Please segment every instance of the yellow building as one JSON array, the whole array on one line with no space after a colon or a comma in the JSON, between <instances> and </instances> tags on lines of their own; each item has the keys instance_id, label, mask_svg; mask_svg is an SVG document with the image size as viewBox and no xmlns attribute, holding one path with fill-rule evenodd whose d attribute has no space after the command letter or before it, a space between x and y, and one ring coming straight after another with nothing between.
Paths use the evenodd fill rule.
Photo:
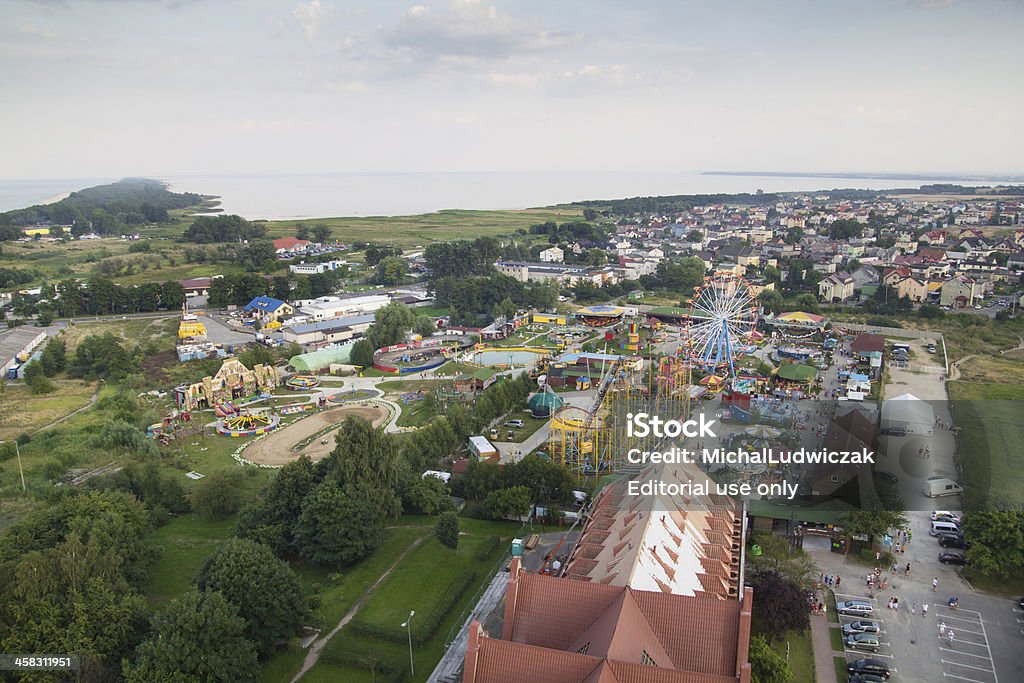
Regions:
<instances>
[{"instance_id":1,"label":"yellow building","mask_svg":"<svg viewBox=\"0 0 1024 683\"><path fill-rule=\"evenodd\" d=\"M558 314L538 313L534 312L531 317L531 321L534 323L541 323L561 325L567 325L567 317L563 314Z\"/></svg>"}]
</instances>

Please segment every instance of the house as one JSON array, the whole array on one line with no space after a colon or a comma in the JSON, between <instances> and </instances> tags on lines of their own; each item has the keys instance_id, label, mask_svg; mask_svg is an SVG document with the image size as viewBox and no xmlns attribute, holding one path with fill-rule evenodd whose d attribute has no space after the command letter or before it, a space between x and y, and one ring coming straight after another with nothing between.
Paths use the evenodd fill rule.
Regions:
<instances>
[{"instance_id":1,"label":"house","mask_svg":"<svg viewBox=\"0 0 1024 683\"><path fill-rule=\"evenodd\" d=\"M212 277L199 277L190 279L180 280L179 283L183 289L186 297L201 296L207 296L212 282Z\"/></svg>"},{"instance_id":2,"label":"house","mask_svg":"<svg viewBox=\"0 0 1024 683\"><path fill-rule=\"evenodd\" d=\"M279 255L284 255L303 252L313 244L307 240L303 240L293 237L284 237L273 241L275 253Z\"/></svg>"},{"instance_id":3,"label":"house","mask_svg":"<svg viewBox=\"0 0 1024 683\"><path fill-rule=\"evenodd\" d=\"M975 279L961 275L945 281L941 284L940 297L940 304L952 308L967 308L972 306L983 297L984 289Z\"/></svg>"},{"instance_id":4,"label":"house","mask_svg":"<svg viewBox=\"0 0 1024 683\"><path fill-rule=\"evenodd\" d=\"M910 277L902 278L895 282L892 286L898 297L903 298L907 298L914 302L923 302L927 299L928 293L927 281L911 276Z\"/></svg>"},{"instance_id":5,"label":"house","mask_svg":"<svg viewBox=\"0 0 1024 683\"><path fill-rule=\"evenodd\" d=\"M320 345L345 341L365 332L375 320L375 314L338 318L334 318L301 324L292 324L282 329L282 336L286 342L304 345Z\"/></svg>"},{"instance_id":6,"label":"house","mask_svg":"<svg viewBox=\"0 0 1024 683\"><path fill-rule=\"evenodd\" d=\"M539 258L541 262L552 263L562 263L564 260L564 251L560 248L556 246L553 246L544 250L539 253Z\"/></svg>"},{"instance_id":7,"label":"house","mask_svg":"<svg viewBox=\"0 0 1024 683\"><path fill-rule=\"evenodd\" d=\"M854 296L855 280L850 274L844 271L840 271L829 275L822 279L818 285L819 290L818 295L821 300L827 302L841 302L846 301Z\"/></svg>"},{"instance_id":8,"label":"house","mask_svg":"<svg viewBox=\"0 0 1024 683\"><path fill-rule=\"evenodd\" d=\"M264 296L260 296L255 298L246 305L244 310L250 313L256 318L260 319L264 323L279 322L284 318L294 313L294 308L289 304L273 297Z\"/></svg>"}]
</instances>

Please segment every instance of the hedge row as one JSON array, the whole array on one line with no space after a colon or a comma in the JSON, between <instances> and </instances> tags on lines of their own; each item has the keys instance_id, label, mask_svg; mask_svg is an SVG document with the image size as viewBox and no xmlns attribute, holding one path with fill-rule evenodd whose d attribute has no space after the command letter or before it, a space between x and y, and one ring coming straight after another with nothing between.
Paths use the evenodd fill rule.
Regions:
<instances>
[{"instance_id":1,"label":"hedge row","mask_svg":"<svg viewBox=\"0 0 1024 683\"><path fill-rule=\"evenodd\" d=\"M435 605L431 612L421 618L418 613L412 639L416 645L423 645L433 637L446 617L476 579L478 575L475 569L467 569L458 575L448 588L444 595ZM406 642L407 634L405 630L392 627L384 627L354 619L348 628L357 634L384 641L398 643Z\"/></svg>"}]
</instances>

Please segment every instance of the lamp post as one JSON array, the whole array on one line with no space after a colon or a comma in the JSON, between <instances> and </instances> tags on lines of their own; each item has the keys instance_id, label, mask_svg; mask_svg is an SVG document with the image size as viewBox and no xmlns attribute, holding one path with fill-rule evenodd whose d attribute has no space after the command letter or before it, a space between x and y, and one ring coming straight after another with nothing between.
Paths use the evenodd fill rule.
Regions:
<instances>
[{"instance_id":1,"label":"lamp post","mask_svg":"<svg viewBox=\"0 0 1024 683\"><path fill-rule=\"evenodd\" d=\"M406 622L402 623L402 627L407 628L408 634L410 665L410 675L415 676L411 634L411 621L416 611L411 611Z\"/></svg>"},{"instance_id":2,"label":"lamp post","mask_svg":"<svg viewBox=\"0 0 1024 683\"><path fill-rule=\"evenodd\" d=\"M19 471L23 492L27 490L26 487L21 457L20 456L20 447L16 439L14 442L16 453L19 469ZM0 441L0 445L6 443L6 441Z\"/></svg>"}]
</instances>

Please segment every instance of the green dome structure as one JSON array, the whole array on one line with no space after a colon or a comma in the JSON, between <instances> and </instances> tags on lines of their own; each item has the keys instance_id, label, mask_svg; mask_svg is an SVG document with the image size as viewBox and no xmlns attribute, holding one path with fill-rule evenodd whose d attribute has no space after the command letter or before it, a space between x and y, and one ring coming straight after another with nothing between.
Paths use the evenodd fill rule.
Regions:
<instances>
[{"instance_id":1,"label":"green dome structure","mask_svg":"<svg viewBox=\"0 0 1024 683\"><path fill-rule=\"evenodd\" d=\"M549 417L564 404L564 400L557 395L551 392L540 392L535 394L528 400L527 405L533 416L538 418L545 417Z\"/></svg>"},{"instance_id":2,"label":"green dome structure","mask_svg":"<svg viewBox=\"0 0 1024 683\"><path fill-rule=\"evenodd\" d=\"M818 376L818 371L814 368L810 366L801 364L786 364L778 368L777 373L778 378L788 381L804 383L808 383L814 380Z\"/></svg>"}]
</instances>

